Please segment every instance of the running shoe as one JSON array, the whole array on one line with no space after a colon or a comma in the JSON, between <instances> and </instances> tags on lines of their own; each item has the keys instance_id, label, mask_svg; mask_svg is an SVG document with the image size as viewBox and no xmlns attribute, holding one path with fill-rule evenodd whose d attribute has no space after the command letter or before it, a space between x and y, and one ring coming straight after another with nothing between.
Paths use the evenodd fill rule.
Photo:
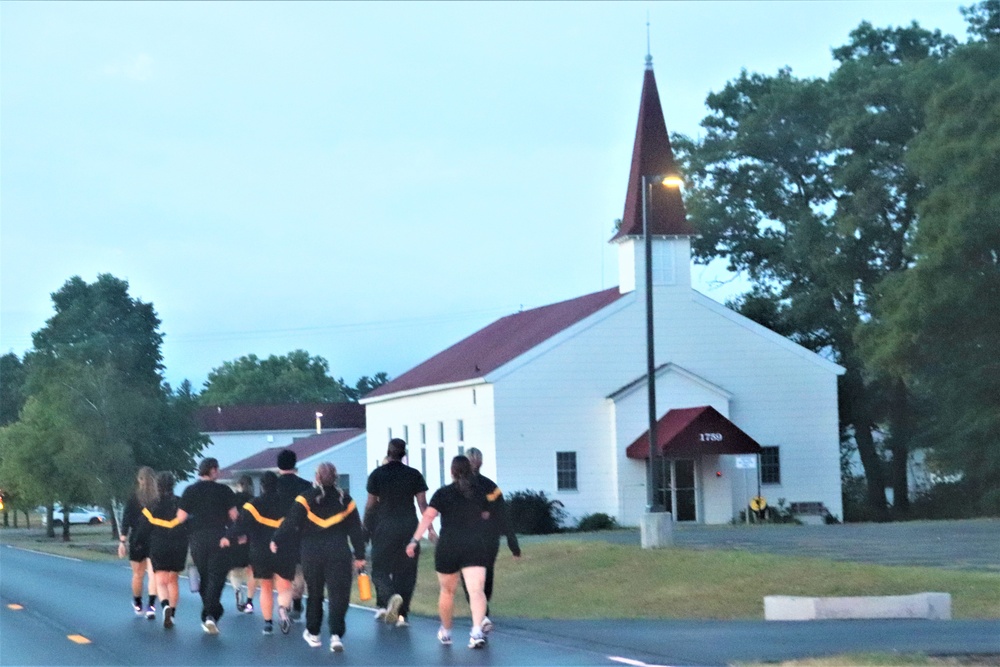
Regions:
<instances>
[{"instance_id":1,"label":"running shoe","mask_svg":"<svg viewBox=\"0 0 1000 667\"><path fill-rule=\"evenodd\" d=\"M288 634L291 626L291 621L288 608L280 605L278 610L279 614L280 628L283 634Z\"/></svg>"},{"instance_id":2,"label":"running shoe","mask_svg":"<svg viewBox=\"0 0 1000 667\"><path fill-rule=\"evenodd\" d=\"M404 615L400 615L395 623L395 627L399 628L410 627Z\"/></svg>"},{"instance_id":3,"label":"running shoe","mask_svg":"<svg viewBox=\"0 0 1000 667\"><path fill-rule=\"evenodd\" d=\"M157 616L155 605L152 604L147 606L145 613L146 618L150 620L154 620Z\"/></svg>"},{"instance_id":4,"label":"running shoe","mask_svg":"<svg viewBox=\"0 0 1000 667\"><path fill-rule=\"evenodd\" d=\"M243 608L244 613L251 614L254 612L254 607L252 602L248 601L245 605L244 610Z\"/></svg>"},{"instance_id":5,"label":"running shoe","mask_svg":"<svg viewBox=\"0 0 1000 667\"><path fill-rule=\"evenodd\" d=\"M309 633L307 628L303 633L303 638L308 645L313 648L317 648L321 646L322 642L319 636Z\"/></svg>"},{"instance_id":6,"label":"running shoe","mask_svg":"<svg viewBox=\"0 0 1000 667\"><path fill-rule=\"evenodd\" d=\"M494 624L488 617L484 617L481 628L484 635L488 635L490 633L494 630Z\"/></svg>"},{"instance_id":7,"label":"running shoe","mask_svg":"<svg viewBox=\"0 0 1000 667\"><path fill-rule=\"evenodd\" d=\"M468 643L469 648L474 649L480 649L485 647L487 643L485 636L480 633L478 634L470 635L469 644Z\"/></svg>"},{"instance_id":8,"label":"running shoe","mask_svg":"<svg viewBox=\"0 0 1000 667\"><path fill-rule=\"evenodd\" d=\"M173 620L174 610L170 605L163 607L163 626L166 630L172 628L174 624Z\"/></svg>"},{"instance_id":9,"label":"running shoe","mask_svg":"<svg viewBox=\"0 0 1000 667\"><path fill-rule=\"evenodd\" d=\"M273 635L273 625L272 621L265 621L262 632L263 635Z\"/></svg>"},{"instance_id":10,"label":"running shoe","mask_svg":"<svg viewBox=\"0 0 1000 667\"><path fill-rule=\"evenodd\" d=\"M145 612L141 604L133 604L133 607L135 615L139 617L143 616Z\"/></svg>"},{"instance_id":11,"label":"running shoe","mask_svg":"<svg viewBox=\"0 0 1000 667\"><path fill-rule=\"evenodd\" d=\"M235 591L236 608L238 612L244 612L246 604L243 602L243 598L241 589L237 588Z\"/></svg>"},{"instance_id":12,"label":"running shoe","mask_svg":"<svg viewBox=\"0 0 1000 667\"><path fill-rule=\"evenodd\" d=\"M394 594L389 598L388 602L384 619L385 624L394 625L399 617L399 612L403 602L402 596L398 594Z\"/></svg>"},{"instance_id":13,"label":"running shoe","mask_svg":"<svg viewBox=\"0 0 1000 667\"><path fill-rule=\"evenodd\" d=\"M295 608L293 600L293 607L289 611L289 616L292 622L298 622L300 619L303 613L301 608ZM301 600L297 601L302 605L301 604Z\"/></svg>"},{"instance_id":14,"label":"running shoe","mask_svg":"<svg viewBox=\"0 0 1000 667\"><path fill-rule=\"evenodd\" d=\"M374 618L375 621L384 621L386 614L387 609L383 608L377 608Z\"/></svg>"},{"instance_id":15,"label":"running shoe","mask_svg":"<svg viewBox=\"0 0 1000 667\"><path fill-rule=\"evenodd\" d=\"M330 651L339 653L344 651L344 646L341 639L337 634L332 634L330 640Z\"/></svg>"},{"instance_id":16,"label":"running shoe","mask_svg":"<svg viewBox=\"0 0 1000 667\"><path fill-rule=\"evenodd\" d=\"M452 639L450 631L441 626L437 633L437 637L439 641L442 645L452 645Z\"/></svg>"},{"instance_id":17,"label":"running shoe","mask_svg":"<svg viewBox=\"0 0 1000 667\"><path fill-rule=\"evenodd\" d=\"M214 618L209 616L202 622L202 627L205 633L211 635L218 635L219 631L218 627Z\"/></svg>"}]
</instances>

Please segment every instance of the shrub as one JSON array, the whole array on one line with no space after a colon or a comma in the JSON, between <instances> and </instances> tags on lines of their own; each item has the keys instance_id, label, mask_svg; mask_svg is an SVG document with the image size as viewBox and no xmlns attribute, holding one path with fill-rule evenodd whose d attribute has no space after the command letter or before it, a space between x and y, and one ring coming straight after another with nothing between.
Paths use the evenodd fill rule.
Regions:
<instances>
[{"instance_id":1,"label":"shrub","mask_svg":"<svg viewBox=\"0 0 1000 667\"><path fill-rule=\"evenodd\" d=\"M567 516L561 501L547 498L543 491L526 490L513 492L506 498L507 502L508 517L515 532L523 534L547 534L559 532L561 528L561 523Z\"/></svg>"},{"instance_id":2,"label":"shrub","mask_svg":"<svg viewBox=\"0 0 1000 667\"><path fill-rule=\"evenodd\" d=\"M618 528L617 521L612 517L604 513L599 513L588 514L582 517L579 521L576 529L581 532L586 532L608 530L612 530Z\"/></svg>"}]
</instances>

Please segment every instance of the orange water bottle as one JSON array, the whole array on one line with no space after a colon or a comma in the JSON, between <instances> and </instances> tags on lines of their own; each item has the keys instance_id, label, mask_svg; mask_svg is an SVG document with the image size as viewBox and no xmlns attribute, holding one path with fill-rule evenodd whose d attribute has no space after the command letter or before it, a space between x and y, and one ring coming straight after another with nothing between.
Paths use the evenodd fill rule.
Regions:
<instances>
[{"instance_id":1,"label":"orange water bottle","mask_svg":"<svg viewBox=\"0 0 1000 667\"><path fill-rule=\"evenodd\" d=\"M371 599L371 583L369 575L363 569L358 572L357 579L359 598L362 601L366 601Z\"/></svg>"}]
</instances>

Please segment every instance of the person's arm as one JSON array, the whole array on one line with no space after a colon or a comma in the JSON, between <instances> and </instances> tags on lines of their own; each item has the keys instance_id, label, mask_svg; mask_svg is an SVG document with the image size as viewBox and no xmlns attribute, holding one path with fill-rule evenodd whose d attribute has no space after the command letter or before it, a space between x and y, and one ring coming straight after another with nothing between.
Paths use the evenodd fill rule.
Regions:
<instances>
[{"instance_id":1,"label":"person's arm","mask_svg":"<svg viewBox=\"0 0 1000 667\"><path fill-rule=\"evenodd\" d=\"M273 534L270 544L270 552L277 553L280 546L285 541L292 535L297 534L300 530L306 515L306 508L296 500L284 518L281 525Z\"/></svg>"},{"instance_id":2,"label":"person's arm","mask_svg":"<svg viewBox=\"0 0 1000 667\"><path fill-rule=\"evenodd\" d=\"M521 554L518 539L509 520L506 502L501 493L497 500L493 503L494 507L493 510L496 514L496 520L501 531L506 537L507 545L515 559L520 558Z\"/></svg>"},{"instance_id":3,"label":"person's arm","mask_svg":"<svg viewBox=\"0 0 1000 667\"><path fill-rule=\"evenodd\" d=\"M430 527L435 518L439 515L438 510L433 507L427 507L423 513L415 533L406 548L406 552L409 557L414 557L416 553L416 548L421 538Z\"/></svg>"},{"instance_id":4,"label":"person's arm","mask_svg":"<svg viewBox=\"0 0 1000 667\"><path fill-rule=\"evenodd\" d=\"M353 547L355 558L354 563L355 570L360 570L365 566L366 560L366 542L364 529L361 522L359 513L356 508L347 518L347 529L349 538Z\"/></svg>"},{"instance_id":5,"label":"person's arm","mask_svg":"<svg viewBox=\"0 0 1000 667\"><path fill-rule=\"evenodd\" d=\"M426 497L426 491L420 491L416 495L417 504L422 517L425 515L428 508ZM437 535L433 526L433 523L429 527L429 533L428 537L432 544L437 542Z\"/></svg>"}]
</instances>

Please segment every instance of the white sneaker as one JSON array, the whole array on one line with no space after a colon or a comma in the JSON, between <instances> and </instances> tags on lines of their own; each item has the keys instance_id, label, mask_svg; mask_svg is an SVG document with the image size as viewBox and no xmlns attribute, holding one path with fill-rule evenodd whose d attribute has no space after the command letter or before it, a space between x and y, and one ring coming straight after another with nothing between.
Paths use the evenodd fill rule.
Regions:
<instances>
[{"instance_id":1,"label":"white sneaker","mask_svg":"<svg viewBox=\"0 0 1000 667\"><path fill-rule=\"evenodd\" d=\"M399 616L399 611L403 602L402 596L398 594L393 594L390 598L387 605L384 621L387 624L395 624Z\"/></svg>"},{"instance_id":2,"label":"white sneaker","mask_svg":"<svg viewBox=\"0 0 1000 667\"><path fill-rule=\"evenodd\" d=\"M486 635L492 632L494 628L494 624L488 617L484 617L481 627L483 635Z\"/></svg>"},{"instance_id":3,"label":"white sneaker","mask_svg":"<svg viewBox=\"0 0 1000 667\"><path fill-rule=\"evenodd\" d=\"M335 634L331 635L330 642L330 652L343 652L344 646L339 636Z\"/></svg>"},{"instance_id":4,"label":"white sneaker","mask_svg":"<svg viewBox=\"0 0 1000 667\"><path fill-rule=\"evenodd\" d=\"M319 636L309 633L307 628L303 633L303 638L308 645L313 648L317 648L321 646L322 642Z\"/></svg>"},{"instance_id":5,"label":"white sneaker","mask_svg":"<svg viewBox=\"0 0 1000 667\"><path fill-rule=\"evenodd\" d=\"M452 639L450 631L441 626L437 633L437 637L440 643L444 645L452 645Z\"/></svg>"},{"instance_id":6,"label":"white sneaker","mask_svg":"<svg viewBox=\"0 0 1000 667\"><path fill-rule=\"evenodd\" d=\"M481 634L474 635L470 635L470 638L468 646L472 649L480 649L486 646L487 642L486 638Z\"/></svg>"},{"instance_id":7,"label":"white sneaker","mask_svg":"<svg viewBox=\"0 0 1000 667\"><path fill-rule=\"evenodd\" d=\"M205 633L211 635L218 635L219 631L215 619L211 617L207 617L202 623L202 627Z\"/></svg>"},{"instance_id":8,"label":"white sneaker","mask_svg":"<svg viewBox=\"0 0 1000 667\"><path fill-rule=\"evenodd\" d=\"M384 621L387 611L385 608L377 608L374 618L375 621Z\"/></svg>"},{"instance_id":9,"label":"white sneaker","mask_svg":"<svg viewBox=\"0 0 1000 667\"><path fill-rule=\"evenodd\" d=\"M410 627L404 615L400 615L395 623L395 627L399 628Z\"/></svg>"}]
</instances>

